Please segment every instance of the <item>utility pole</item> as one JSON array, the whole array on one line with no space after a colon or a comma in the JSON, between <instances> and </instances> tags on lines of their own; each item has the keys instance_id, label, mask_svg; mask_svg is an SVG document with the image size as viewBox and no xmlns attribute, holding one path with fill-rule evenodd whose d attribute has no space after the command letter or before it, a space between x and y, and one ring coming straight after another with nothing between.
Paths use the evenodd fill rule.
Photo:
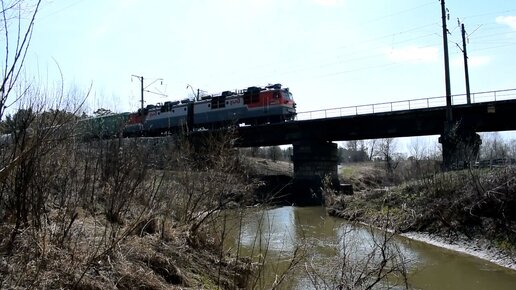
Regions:
<instances>
[{"instance_id":1,"label":"utility pole","mask_svg":"<svg viewBox=\"0 0 516 290\"><path fill-rule=\"evenodd\" d=\"M450 77L449 61L448 46L448 40L447 36L448 32L446 24L446 17L447 19L445 4L445 0L440 0L441 2L442 23L443 33L444 60L445 66L445 73L446 95L446 121L450 124L452 121L451 94Z\"/></svg>"},{"instance_id":2,"label":"utility pole","mask_svg":"<svg viewBox=\"0 0 516 290\"><path fill-rule=\"evenodd\" d=\"M153 84L158 81L161 81L161 84L163 84L163 79L160 78L156 79L155 79L149 84L145 87L144 84L144 78L143 76L133 75L131 76L137 78L140 80L141 98L140 103L141 101L141 109L143 113L144 107L144 92L146 92L158 95L165 97L167 97L167 95L158 91L158 92L148 90L147 88Z\"/></svg>"},{"instance_id":3,"label":"utility pole","mask_svg":"<svg viewBox=\"0 0 516 290\"><path fill-rule=\"evenodd\" d=\"M144 77L142 76L132 75L132 77L135 77L139 79L141 84L141 110L143 114L144 106Z\"/></svg>"},{"instance_id":4,"label":"utility pole","mask_svg":"<svg viewBox=\"0 0 516 290\"><path fill-rule=\"evenodd\" d=\"M465 35L466 35L464 24L462 22L461 26L462 30L462 35L463 47L462 49L464 58L465 78L466 88L467 104L471 103L470 93L469 76L468 63L468 59L466 45L466 39Z\"/></svg>"}]
</instances>

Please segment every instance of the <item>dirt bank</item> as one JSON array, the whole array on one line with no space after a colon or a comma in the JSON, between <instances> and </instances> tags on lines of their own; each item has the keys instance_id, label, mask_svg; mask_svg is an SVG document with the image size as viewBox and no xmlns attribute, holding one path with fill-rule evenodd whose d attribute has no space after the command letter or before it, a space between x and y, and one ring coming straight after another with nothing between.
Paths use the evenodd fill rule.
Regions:
<instances>
[{"instance_id":1,"label":"dirt bank","mask_svg":"<svg viewBox=\"0 0 516 290\"><path fill-rule=\"evenodd\" d=\"M428 244L462 253L474 256L491 262L498 265L514 270L516 270L516 261L513 256L492 246L490 241L477 239L471 239L464 237L450 239L441 235L416 232L408 232L406 233L402 233L401 236L411 239L423 242Z\"/></svg>"}]
</instances>

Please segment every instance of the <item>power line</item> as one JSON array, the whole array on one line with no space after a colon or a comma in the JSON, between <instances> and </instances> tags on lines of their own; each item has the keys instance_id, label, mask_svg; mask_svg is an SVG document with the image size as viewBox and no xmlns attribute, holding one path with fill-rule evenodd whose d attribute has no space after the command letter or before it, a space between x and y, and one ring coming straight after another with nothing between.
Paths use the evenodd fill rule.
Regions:
<instances>
[{"instance_id":1,"label":"power line","mask_svg":"<svg viewBox=\"0 0 516 290\"><path fill-rule=\"evenodd\" d=\"M83 0L79 0L74 2L62 8L45 15L41 15L39 18L40 20L49 18L49 17L62 13L62 12L71 8L74 6L75 6L81 2L85 1Z\"/></svg>"},{"instance_id":2,"label":"power line","mask_svg":"<svg viewBox=\"0 0 516 290\"><path fill-rule=\"evenodd\" d=\"M308 70L316 68L331 67L331 66L340 65L371 59L376 58L380 56L384 56L386 53L380 53L372 54L368 51L376 51L379 49L386 47L383 45L373 47L369 47L367 51L362 50L357 53L352 54L348 53L345 54L346 58L342 59L336 60L335 59L341 58L342 54L340 55L332 56L328 58L334 61L318 61L315 63L309 63L307 57L304 58L302 63L296 67L292 68L292 65L289 65L289 62L280 64L280 66L287 66L287 70L279 69L279 73L278 71L277 74L289 74ZM431 33L408 39L405 39L392 44L396 45L404 43L419 39L427 38L435 35L435 33ZM437 46L437 43L431 43L433 44L427 44L419 45L418 48L423 48Z\"/></svg>"},{"instance_id":3,"label":"power line","mask_svg":"<svg viewBox=\"0 0 516 290\"><path fill-rule=\"evenodd\" d=\"M155 94L163 96L167 96L166 95L160 92L154 92L147 89L147 88L153 84L158 81L163 81L163 79L159 78L154 80L146 86L144 86L144 77L142 76L134 75L130 76L136 78L140 81L140 94L141 101L140 99L141 105L141 109L143 113L144 107L144 92L146 92Z\"/></svg>"},{"instance_id":4,"label":"power line","mask_svg":"<svg viewBox=\"0 0 516 290\"><path fill-rule=\"evenodd\" d=\"M291 57L268 63L264 63L256 66L246 66L246 71L252 71L255 76L257 68L265 68L263 76L274 75L274 76L292 74L304 71L315 69L325 68L359 62L380 57L385 53L375 53L371 54L370 51L374 51L382 46L380 41L387 38L396 37L416 31L423 31L430 27L437 26L436 22L401 31L377 36L357 42L353 42L351 45L337 46L331 49L325 48L325 49L309 55ZM416 35L415 37L405 38L391 44L393 46L413 41L430 37L434 35L442 37L439 33L433 33ZM377 21L397 15L429 5L433 3L428 3L387 15L367 21L365 23ZM322 76L345 74L349 72L353 72L375 67L387 67L392 65L390 64L375 66L367 66L360 68L349 69L333 73L326 74ZM366 50L359 50L362 44L378 43L379 44L368 48ZM345 48L356 48L357 51L342 53L338 52ZM476 36L475 39L489 37L482 34ZM241 70L229 72L231 74L242 74ZM425 46L436 46L438 43L431 42ZM484 27L491 24L481 24L484 26L482 30L484 31ZM493 27L488 30L498 29ZM268 67L274 67L269 71ZM507 12L513 10L503 10ZM471 50L476 52L476 49ZM324 58L320 59L321 55Z\"/></svg>"},{"instance_id":5,"label":"power line","mask_svg":"<svg viewBox=\"0 0 516 290\"><path fill-rule=\"evenodd\" d=\"M399 15L416 10L434 4L434 2L427 2L427 3L414 7L410 8L397 12L396 12L370 20L366 20L368 21L364 22L368 24L380 21L384 19Z\"/></svg>"},{"instance_id":6,"label":"power line","mask_svg":"<svg viewBox=\"0 0 516 290\"><path fill-rule=\"evenodd\" d=\"M477 18L481 17L494 15L502 13L507 13L514 12L516 11L516 7L515 9L501 10L502 11L491 12L480 14L467 16L463 18L464 20L472 18Z\"/></svg>"},{"instance_id":7,"label":"power line","mask_svg":"<svg viewBox=\"0 0 516 290\"><path fill-rule=\"evenodd\" d=\"M365 44L378 42L379 40L386 39L399 36L410 32L423 30L426 28L439 25L435 22L431 22L433 23L426 24L405 30L393 33L386 34L374 37L360 41L355 41L350 45L345 45L334 47L332 50L339 52L343 49L347 48L358 47ZM306 64L307 58L306 54L302 56L292 56L288 58L283 58L279 66L286 66L291 67L291 63L301 60ZM309 58L314 58L320 55L327 56L326 59L333 59L341 57L344 54L340 53L333 56L328 56L329 49L325 49L324 51L320 51L316 53L311 54ZM270 67L271 65L278 66L278 61L273 63L264 63L259 65L253 66L247 66L245 71L252 71L256 69ZM396 44L430 36L435 33L430 33L422 36L418 36L410 39L405 39L401 41L396 42ZM232 74L240 74L242 71L234 71L228 73ZM371 51L377 48L379 46L370 48ZM349 52L346 52L344 55L349 56ZM365 52L361 48L360 53Z\"/></svg>"}]
</instances>

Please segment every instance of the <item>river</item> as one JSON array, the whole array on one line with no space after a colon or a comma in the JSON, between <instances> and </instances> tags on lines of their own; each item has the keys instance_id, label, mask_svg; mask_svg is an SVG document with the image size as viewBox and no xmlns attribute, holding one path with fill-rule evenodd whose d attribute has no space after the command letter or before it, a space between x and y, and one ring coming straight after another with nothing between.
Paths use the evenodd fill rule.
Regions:
<instances>
[{"instance_id":1,"label":"river","mask_svg":"<svg viewBox=\"0 0 516 290\"><path fill-rule=\"evenodd\" d=\"M328 216L323 207L282 207L263 211L250 209L238 214L233 212L228 215L226 230L229 234L225 245L241 255L246 255L266 259L265 268L260 277L255 283L257 289L268 289L273 281L279 279L284 271L290 267L293 255L305 254L298 264L294 271L289 272L288 278L281 289L329 289L333 287L314 287L313 277L316 273L327 281L335 281L339 277L345 277L349 280L356 279L361 266L368 254L374 246L374 241L381 241L382 232L359 225L353 225L341 219ZM516 272L478 258L397 236L393 240L394 248L400 253L408 273L408 283L412 289L452 289L456 290L467 289L516 289ZM350 272L340 276L343 257L347 258ZM402 281L392 276L388 280L391 284Z\"/></svg>"}]
</instances>

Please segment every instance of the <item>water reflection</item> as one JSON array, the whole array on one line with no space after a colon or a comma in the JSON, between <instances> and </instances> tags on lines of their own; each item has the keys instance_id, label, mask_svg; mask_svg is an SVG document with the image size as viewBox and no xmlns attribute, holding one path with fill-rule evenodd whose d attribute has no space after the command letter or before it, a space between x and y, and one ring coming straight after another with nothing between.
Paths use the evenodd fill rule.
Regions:
<instances>
[{"instance_id":1,"label":"water reflection","mask_svg":"<svg viewBox=\"0 0 516 290\"><path fill-rule=\"evenodd\" d=\"M298 239L296 236L296 223L294 215L294 211L289 211L282 208L275 209L264 211L252 212L247 216L245 217L244 222L240 236L240 241L242 246L251 247L255 247L259 245L264 249L267 248L272 251L292 252Z\"/></svg>"},{"instance_id":2,"label":"water reflection","mask_svg":"<svg viewBox=\"0 0 516 290\"><path fill-rule=\"evenodd\" d=\"M300 245L309 245L310 261L302 261L323 267L327 271L335 271L329 261L338 261L344 257L359 260L363 259L375 245L373 237L379 238L382 232L372 230L367 227L352 225L343 220L327 216L323 207L283 207L262 211L249 210L242 214L229 214L233 217L227 223L230 234L228 246L238 250L241 255L266 255L266 267L257 288L267 288L278 275L288 267L291 257ZM408 263L410 273L409 282L414 289L516 289L516 273L483 260L403 238L395 238L395 245ZM315 289L311 284L304 266L300 267L295 273L291 273L291 280L287 282L284 289Z\"/></svg>"}]
</instances>

